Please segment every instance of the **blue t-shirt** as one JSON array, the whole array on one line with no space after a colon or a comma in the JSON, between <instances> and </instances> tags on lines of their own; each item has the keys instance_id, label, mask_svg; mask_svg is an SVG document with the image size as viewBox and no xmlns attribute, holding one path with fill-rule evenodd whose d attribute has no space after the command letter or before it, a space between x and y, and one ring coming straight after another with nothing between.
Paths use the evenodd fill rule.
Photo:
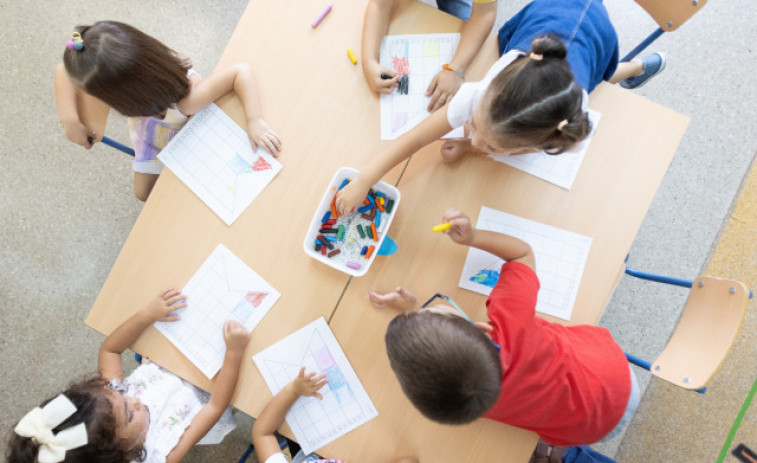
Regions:
<instances>
[{"instance_id":1,"label":"blue t-shirt","mask_svg":"<svg viewBox=\"0 0 757 463\"><path fill-rule=\"evenodd\" d=\"M618 39L607 12L601 0L535 0L526 6L502 26L498 34L500 55L512 50L531 51L531 40L539 35L550 34L560 38L568 48L567 59L576 80L582 88L590 92L602 81L610 78L616 69L619 58Z\"/></svg>"}]
</instances>

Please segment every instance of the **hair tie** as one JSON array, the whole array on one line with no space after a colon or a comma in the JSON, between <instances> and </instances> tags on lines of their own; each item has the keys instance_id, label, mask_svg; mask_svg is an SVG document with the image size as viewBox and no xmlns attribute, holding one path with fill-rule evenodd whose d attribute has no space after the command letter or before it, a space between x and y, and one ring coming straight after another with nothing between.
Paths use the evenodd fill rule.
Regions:
<instances>
[{"instance_id":1,"label":"hair tie","mask_svg":"<svg viewBox=\"0 0 757 463\"><path fill-rule=\"evenodd\" d=\"M567 119L563 119L557 126L557 130L561 132L562 132L564 128L569 122Z\"/></svg>"},{"instance_id":2,"label":"hair tie","mask_svg":"<svg viewBox=\"0 0 757 463\"><path fill-rule=\"evenodd\" d=\"M540 54L533 52L530 53L530 58L533 60L539 61L543 60L543 54Z\"/></svg>"},{"instance_id":3,"label":"hair tie","mask_svg":"<svg viewBox=\"0 0 757 463\"><path fill-rule=\"evenodd\" d=\"M89 443L85 423L80 423L63 430L56 434L51 431L76 412L78 408L64 395L60 394L54 399L42 408L36 407L29 412L22 418L13 430L17 435L30 438L39 446L37 461L41 463L57 463L64 460L66 451L80 447Z\"/></svg>"},{"instance_id":4,"label":"hair tie","mask_svg":"<svg viewBox=\"0 0 757 463\"><path fill-rule=\"evenodd\" d=\"M69 50L74 50L79 51L84 48L84 43L80 33L78 32L73 32L73 36L71 40L67 41L66 46Z\"/></svg>"}]
</instances>

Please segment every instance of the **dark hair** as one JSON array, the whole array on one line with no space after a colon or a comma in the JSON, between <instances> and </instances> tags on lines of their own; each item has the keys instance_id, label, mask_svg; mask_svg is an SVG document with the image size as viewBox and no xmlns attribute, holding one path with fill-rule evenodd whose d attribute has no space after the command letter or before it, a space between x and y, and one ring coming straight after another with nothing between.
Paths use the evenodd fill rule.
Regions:
<instances>
[{"instance_id":1,"label":"dark hair","mask_svg":"<svg viewBox=\"0 0 757 463\"><path fill-rule=\"evenodd\" d=\"M107 380L97 376L77 383L73 383L62 393L78 408L75 413L52 430L54 434L83 422L87 428L88 444L78 448L66 451L64 463L127 463L135 459L141 460L143 452L142 445L135 446L118 438L115 418L107 393ZM19 436L13 430L6 454L7 463L36 463L39 447L31 438ZM51 401L54 397L42 402L42 407Z\"/></svg>"},{"instance_id":2,"label":"dark hair","mask_svg":"<svg viewBox=\"0 0 757 463\"><path fill-rule=\"evenodd\" d=\"M587 114L582 108L583 91L575 80L566 58L567 51L563 43L553 35L542 35L533 39L531 53L543 56L541 60L533 59L530 54L519 57L497 75L487 89L485 101L489 104L488 112L494 131L506 140L511 138L551 154L558 154L572 147L587 136L592 128ZM565 119L567 123L561 130L557 127Z\"/></svg>"},{"instance_id":3,"label":"dark hair","mask_svg":"<svg viewBox=\"0 0 757 463\"><path fill-rule=\"evenodd\" d=\"M191 91L187 74L190 64L161 42L129 25L111 21L100 21L91 26L79 26L74 30L80 33L83 41L83 50L66 49L63 56L64 65L69 76L87 93L100 99L125 116L155 116L163 113L186 96Z\"/></svg>"},{"instance_id":4,"label":"dark hair","mask_svg":"<svg viewBox=\"0 0 757 463\"><path fill-rule=\"evenodd\" d=\"M477 419L493 406L498 399L502 378L502 369L498 354L490 339L474 325L460 317L425 311L410 311L396 317L390 322L385 338L387 352L391 366L405 394L422 414L433 421L449 424L464 424Z\"/></svg>"}]
</instances>

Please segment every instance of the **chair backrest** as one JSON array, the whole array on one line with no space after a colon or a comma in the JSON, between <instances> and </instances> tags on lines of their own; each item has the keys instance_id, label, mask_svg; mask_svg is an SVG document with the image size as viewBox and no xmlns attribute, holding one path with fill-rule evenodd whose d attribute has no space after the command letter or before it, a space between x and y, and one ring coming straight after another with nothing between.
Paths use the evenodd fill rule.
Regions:
<instances>
[{"instance_id":1,"label":"chair backrest","mask_svg":"<svg viewBox=\"0 0 757 463\"><path fill-rule=\"evenodd\" d=\"M750 293L743 283L733 280L704 276L694 280L683 314L674 332L664 350L652 365L651 372L657 376L688 390L698 390L704 387L722 363L735 340L744 318Z\"/></svg>"},{"instance_id":2,"label":"chair backrest","mask_svg":"<svg viewBox=\"0 0 757 463\"><path fill-rule=\"evenodd\" d=\"M668 32L675 30L679 27L705 5L708 0L635 0L656 22L662 29Z\"/></svg>"}]
</instances>

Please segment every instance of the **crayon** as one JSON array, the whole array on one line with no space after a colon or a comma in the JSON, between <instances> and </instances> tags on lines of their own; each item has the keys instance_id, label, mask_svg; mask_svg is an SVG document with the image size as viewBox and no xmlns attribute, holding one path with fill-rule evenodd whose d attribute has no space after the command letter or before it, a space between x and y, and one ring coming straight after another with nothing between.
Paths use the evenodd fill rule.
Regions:
<instances>
[{"instance_id":1,"label":"crayon","mask_svg":"<svg viewBox=\"0 0 757 463\"><path fill-rule=\"evenodd\" d=\"M331 10L333 6L333 3L329 3L326 7L311 24L312 28L316 28L319 24Z\"/></svg>"},{"instance_id":2,"label":"crayon","mask_svg":"<svg viewBox=\"0 0 757 463\"><path fill-rule=\"evenodd\" d=\"M381 214L379 211L376 215L375 221L374 223L376 227L379 227L381 223Z\"/></svg>"},{"instance_id":3,"label":"crayon","mask_svg":"<svg viewBox=\"0 0 757 463\"><path fill-rule=\"evenodd\" d=\"M338 239L342 239L344 235L344 225L342 224L340 224L338 229L337 236Z\"/></svg>"},{"instance_id":4,"label":"crayon","mask_svg":"<svg viewBox=\"0 0 757 463\"><path fill-rule=\"evenodd\" d=\"M387 213L391 213L394 205L394 200L389 200L385 207Z\"/></svg>"},{"instance_id":5,"label":"crayon","mask_svg":"<svg viewBox=\"0 0 757 463\"><path fill-rule=\"evenodd\" d=\"M346 266L353 269L360 269L361 265L359 263L353 262L352 263L351 261L346 263Z\"/></svg>"},{"instance_id":6,"label":"crayon","mask_svg":"<svg viewBox=\"0 0 757 463\"><path fill-rule=\"evenodd\" d=\"M380 75L380 78L384 80L387 80L392 78L391 76L387 74L382 72Z\"/></svg>"},{"instance_id":7,"label":"crayon","mask_svg":"<svg viewBox=\"0 0 757 463\"><path fill-rule=\"evenodd\" d=\"M331 216L331 211L326 211L326 212L323 217L321 221L323 225L323 223L327 223Z\"/></svg>"},{"instance_id":8,"label":"crayon","mask_svg":"<svg viewBox=\"0 0 757 463\"><path fill-rule=\"evenodd\" d=\"M331 228L320 228L319 231L319 233L324 234L337 234L338 232L338 230Z\"/></svg>"},{"instance_id":9,"label":"crayon","mask_svg":"<svg viewBox=\"0 0 757 463\"><path fill-rule=\"evenodd\" d=\"M452 225L448 222L445 223L437 225L432 228L432 231L436 233L448 230L452 228Z\"/></svg>"},{"instance_id":10,"label":"crayon","mask_svg":"<svg viewBox=\"0 0 757 463\"><path fill-rule=\"evenodd\" d=\"M361 225L357 224L359 225L356 226L358 231L361 238L365 238L366 236Z\"/></svg>"},{"instance_id":11,"label":"crayon","mask_svg":"<svg viewBox=\"0 0 757 463\"><path fill-rule=\"evenodd\" d=\"M369 204L370 205L365 205L361 207L356 211L359 213L365 213L372 209L373 207L373 206Z\"/></svg>"},{"instance_id":12,"label":"crayon","mask_svg":"<svg viewBox=\"0 0 757 463\"><path fill-rule=\"evenodd\" d=\"M339 190L343 189L350 181L349 177L343 180L343 181L338 189Z\"/></svg>"},{"instance_id":13,"label":"crayon","mask_svg":"<svg viewBox=\"0 0 757 463\"><path fill-rule=\"evenodd\" d=\"M330 258L340 253L341 251L339 249L335 249L331 251L326 256Z\"/></svg>"},{"instance_id":14,"label":"crayon","mask_svg":"<svg viewBox=\"0 0 757 463\"><path fill-rule=\"evenodd\" d=\"M363 248L362 248L360 253L362 256L366 256L365 255L368 249L368 246L363 246Z\"/></svg>"},{"instance_id":15,"label":"crayon","mask_svg":"<svg viewBox=\"0 0 757 463\"><path fill-rule=\"evenodd\" d=\"M368 249L365 254L365 258L368 259L370 258L375 248L372 244Z\"/></svg>"},{"instance_id":16,"label":"crayon","mask_svg":"<svg viewBox=\"0 0 757 463\"><path fill-rule=\"evenodd\" d=\"M354 54L354 52L350 49L348 47L347 52L348 56L351 61L353 65L356 65L358 61Z\"/></svg>"},{"instance_id":17,"label":"crayon","mask_svg":"<svg viewBox=\"0 0 757 463\"><path fill-rule=\"evenodd\" d=\"M378 234L376 230L376 226L375 223L371 223L370 227L372 232L373 238L374 241L378 241Z\"/></svg>"}]
</instances>

